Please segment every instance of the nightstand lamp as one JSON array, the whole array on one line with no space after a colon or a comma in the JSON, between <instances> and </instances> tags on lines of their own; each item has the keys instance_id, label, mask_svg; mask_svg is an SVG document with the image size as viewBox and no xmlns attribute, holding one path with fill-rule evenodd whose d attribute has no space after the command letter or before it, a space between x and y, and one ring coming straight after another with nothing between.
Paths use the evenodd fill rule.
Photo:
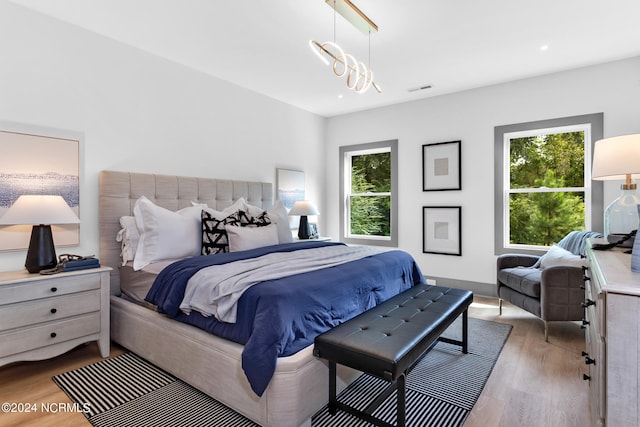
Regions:
<instances>
[{"instance_id":1,"label":"nightstand lamp","mask_svg":"<svg viewBox=\"0 0 640 427\"><path fill-rule=\"evenodd\" d=\"M301 240L309 239L312 235L311 229L308 220L308 215L319 215L317 207L311 202L307 200L301 201L296 201L293 206L287 215L300 215L300 220L298 234L298 238Z\"/></svg>"},{"instance_id":2,"label":"nightstand lamp","mask_svg":"<svg viewBox=\"0 0 640 427\"><path fill-rule=\"evenodd\" d=\"M53 268L58 264L50 224L77 224L81 221L61 196L45 195L21 195L0 218L0 225L33 225L25 266L30 273L37 273L42 270Z\"/></svg>"},{"instance_id":3,"label":"nightstand lamp","mask_svg":"<svg viewBox=\"0 0 640 427\"><path fill-rule=\"evenodd\" d=\"M604 216L604 233L606 237L617 234L627 234L638 228L639 223L638 206L640 199L636 191L637 185L631 180L640 178L640 134L634 134L602 139L595 143L592 174L593 180L622 180L626 181L621 186L621 195L606 208Z\"/></svg>"}]
</instances>

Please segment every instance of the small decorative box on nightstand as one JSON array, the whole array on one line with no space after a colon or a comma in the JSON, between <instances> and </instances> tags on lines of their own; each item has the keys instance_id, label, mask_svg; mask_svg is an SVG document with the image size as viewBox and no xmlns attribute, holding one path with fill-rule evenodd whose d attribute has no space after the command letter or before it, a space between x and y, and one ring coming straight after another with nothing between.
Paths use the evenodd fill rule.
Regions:
<instances>
[{"instance_id":1,"label":"small decorative box on nightstand","mask_svg":"<svg viewBox=\"0 0 640 427\"><path fill-rule=\"evenodd\" d=\"M29 274L26 270L6 272L0 272L0 366L17 361L41 360L59 355L85 342L98 341L101 357L107 357L110 351L109 322L109 277L111 268L103 267L50 275Z\"/></svg>"}]
</instances>

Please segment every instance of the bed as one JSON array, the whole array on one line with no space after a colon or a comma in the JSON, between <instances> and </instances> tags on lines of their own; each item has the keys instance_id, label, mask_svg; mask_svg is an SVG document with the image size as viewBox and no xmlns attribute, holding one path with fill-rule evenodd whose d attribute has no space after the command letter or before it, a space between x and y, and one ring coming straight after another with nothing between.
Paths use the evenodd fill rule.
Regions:
<instances>
[{"instance_id":1,"label":"bed","mask_svg":"<svg viewBox=\"0 0 640 427\"><path fill-rule=\"evenodd\" d=\"M263 392L257 394L242 367L244 345L216 336L190 324L179 322L166 315L151 309L131 295L130 284L147 283L141 287L146 293L147 286L155 281L159 273L146 270L134 271L130 263L122 265L122 245L115 240L122 227L120 218L132 216L137 200L144 196L155 205L173 212L201 205L218 210L231 209L239 200L265 211L274 207L272 183L265 183L108 171L100 173L100 256L102 264L113 267L111 278L111 339L263 426L289 426L310 425L310 417L328 401L328 366L313 356L313 345L309 345L285 357L278 357L273 374ZM360 373L346 368L339 371L338 386L342 389ZM304 244L294 243L277 247L291 247ZM126 283L128 291L123 294L121 285Z\"/></svg>"}]
</instances>

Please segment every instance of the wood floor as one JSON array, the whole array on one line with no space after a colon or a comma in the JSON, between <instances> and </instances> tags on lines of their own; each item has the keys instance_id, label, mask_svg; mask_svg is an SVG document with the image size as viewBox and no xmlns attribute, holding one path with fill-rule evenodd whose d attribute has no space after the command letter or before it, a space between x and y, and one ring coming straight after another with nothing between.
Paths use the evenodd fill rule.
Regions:
<instances>
[{"instance_id":1,"label":"wood floor","mask_svg":"<svg viewBox=\"0 0 640 427\"><path fill-rule=\"evenodd\" d=\"M565 322L551 323L549 342L545 344L542 321L515 307L505 304L502 316L498 316L497 300L477 298L470 310L471 317L512 324L513 329L482 394L466 422L464 427L519 426L533 426L583 427L591 425L588 397L588 382L582 381L582 373L586 371L581 352L584 348L584 334L576 323ZM46 361L17 363L0 368L0 403L5 402L34 405L39 411L28 413L5 413L0 411L0 426L80 426L85 427L90 425L82 414L77 412L42 412L41 403L58 405L72 402L50 379L53 375L71 370L101 360L96 343L91 343L60 356ZM113 344L111 358L123 353L123 349Z\"/></svg>"}]
</instances>

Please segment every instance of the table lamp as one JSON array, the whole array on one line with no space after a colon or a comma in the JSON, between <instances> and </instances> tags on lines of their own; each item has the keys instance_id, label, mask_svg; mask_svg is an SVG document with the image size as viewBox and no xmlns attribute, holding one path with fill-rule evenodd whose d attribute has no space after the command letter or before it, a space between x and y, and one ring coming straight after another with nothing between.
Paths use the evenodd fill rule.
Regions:
<instances>
[{"instance_id":1,"label":"table lamp","mask_svg":"<svg viewBox=\"0 0 640 427\"><path fill-rule=\"evenodd\" d=\"M602 139L595 143L592 174L593 180L622 180L626 181L621 186L621 195L606 208L604 216L604 233L610 241L609 235L622 234L627 234L637 229L640 221L637 207L640 202L640 198L636 191L637 185L631 180L640 178L640 134L634 134Z\"/></svg>"},{"instance_id":2,"label":"table lamp","mask_svg":"<svg viewBox=\"0 0 640 427\"><path fill-rule=\"evenodd\" d=\"M298 234L298 238L301 240L305 240L310 238L312 234L308 220L308 215L320 215L315 205L311 202L307 200L302 201L296 201L293 206L287 215L300 215L300 220Z\"/></svg>"},{"instance_id":3,"label":"table lamp","mask_svg":"<svg viewBox=\"0 0 640 427\"><path fill-rule=\"evenodd\" d=\"M10 225L29 224L33 226L26 258L25 266L30 273L37 273L42 270L52 268L57 265L57 259L51 229L51 224L77 224L81 221L61 196L47 195L21 195L16 200L0 219L0 225Z\"/></svg>"}]
</instances>

